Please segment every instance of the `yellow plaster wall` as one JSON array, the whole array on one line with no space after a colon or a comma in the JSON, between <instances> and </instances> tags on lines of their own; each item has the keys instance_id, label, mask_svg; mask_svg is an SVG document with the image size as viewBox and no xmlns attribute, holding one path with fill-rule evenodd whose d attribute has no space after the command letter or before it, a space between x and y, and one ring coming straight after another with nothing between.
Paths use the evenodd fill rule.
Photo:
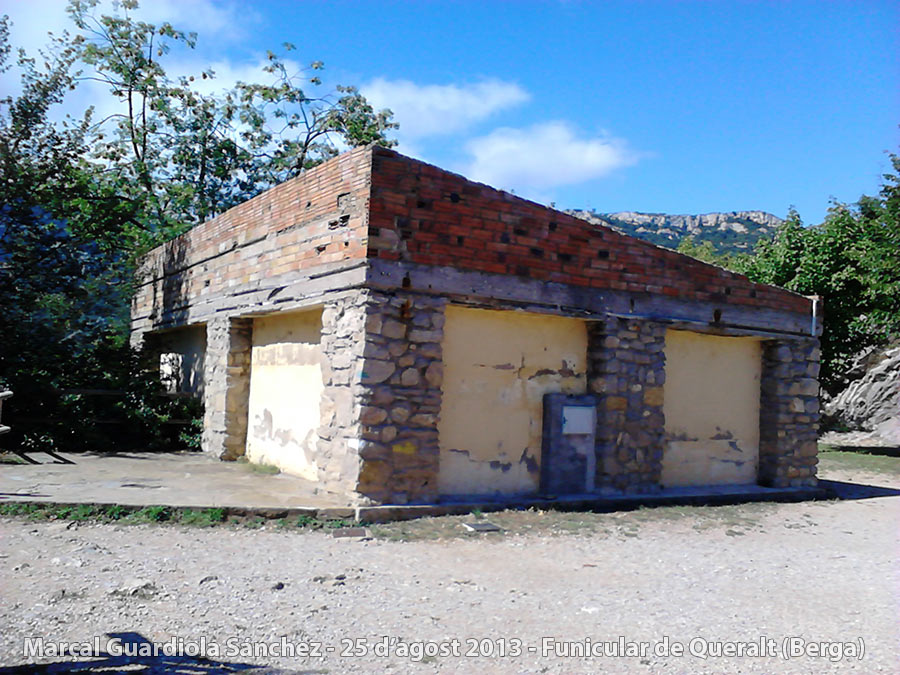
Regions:
<instances>
[{"instance_id":1,"label":"yellow plaster wall","mask_svg":"<svg viewBox=\"0 0 900 675\"><path fill-rule=\"evenodd\" d=\"M442 495L509 494L533 493L539 489L543 395L548 392L586 393L587 324L581 320L509 311L484 310L447 306L443 341L444 371L441 414L439 423L440 449L439 490Z\"/></svg>"},{"instance_id":2,"label":"yellow plaster wall","mask_svg":"<svg viewBox=\"0 0 900 675\"><path fill-rule=\"evenodd\" d=\"M686 331L668 330L666 334L666 379L664 387L664 408L667 445L663 454L661 483L666 486L756 483L757 478L759 447L759 414L761 359L761 342L755 338L736 338L705 335Z\"/></svg>"},{"instance_id":3,"label":"yellow plaster wall","mask_svg":"<svg viewBox=\"0 0 900 675\"><path fill-rule=\"evenodd\" d=\"M303 312L269 316L254 320L248 416L247 459L255 463L275 465L284 472L317 481L317 468L315 458L323 384L320 341L321 327L321 309Z\"/></svg>"}]
</instances>

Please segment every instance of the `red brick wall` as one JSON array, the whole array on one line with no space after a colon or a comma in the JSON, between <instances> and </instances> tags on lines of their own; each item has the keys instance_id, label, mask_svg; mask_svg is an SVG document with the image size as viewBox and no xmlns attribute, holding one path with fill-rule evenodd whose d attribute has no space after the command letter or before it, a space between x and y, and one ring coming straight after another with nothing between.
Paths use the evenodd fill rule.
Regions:
<instances>
[{"instance_id":1,"label":"red brick wall","mask_svg":"<svg viewBox=\"0 0 900 675\"><path fill-rule=\"evenodd\" d=\"M214 219L199 225L175 240L150 252L142 265L142 284L135 295L132 317L146 317L154 309L177 309L207 297L221 296L256 281L343 260L361 260L366 257L367 209L370 178L370 149L360 148L336 158L227 211Z\"/></svg>"},{"instance_id":2,"label":"red brick wall","mask_svg":"<svg viewBox=\"0 0 900 675\"><path fill-rule=\"evenodd\" d=\"M374 150L369 229L369 256L518 276L600 289L656 293L688 300L703 300L809 313L810 300L787 291L751 282L745 277L589 223L389 151L380 148Z\"/></svg>"}]
</instances>

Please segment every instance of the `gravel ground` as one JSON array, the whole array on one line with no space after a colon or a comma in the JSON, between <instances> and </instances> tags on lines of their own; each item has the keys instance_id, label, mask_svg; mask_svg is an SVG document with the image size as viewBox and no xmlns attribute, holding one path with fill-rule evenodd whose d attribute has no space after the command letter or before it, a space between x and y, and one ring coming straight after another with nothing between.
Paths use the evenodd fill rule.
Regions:
<instances>
[{"instance_id":1,"label":"gravel ground","mask_svg":"<svg viewBox=\"0 0 900 675\"><path fill-rule=\"evenodd\" d=\"M373 540L337 539L327 533L223 526L206 529L160 525L112 525L1 519L0 663L33 673L39 664L61 664L45 672L65 672L90 663L124 669L123 660L53 655L53 642L80 642L118 633L125 644L179 640L188 653L204 640L208 660L166 656L130 659L140 672L247 672L244 663L268 666L251 672L570 673L592 672L747 673L900 672L898 496L847 501L706 508L673 507L614 514L503 513L489 516L505 530L494 534L465 534L458 517L376 527ZM829 478L900 488L900 470L870 475L845 466L831 471ZM281 639L322 654L307 657L251 656L246 649L280 648ZM623 644L646 654L577 656L571 643L590 641L595 650L619 648ZM784 659L785 638L808 654ZM743 656L717 655L728 649L746 651Z\"/></svg>"}]
</instances>

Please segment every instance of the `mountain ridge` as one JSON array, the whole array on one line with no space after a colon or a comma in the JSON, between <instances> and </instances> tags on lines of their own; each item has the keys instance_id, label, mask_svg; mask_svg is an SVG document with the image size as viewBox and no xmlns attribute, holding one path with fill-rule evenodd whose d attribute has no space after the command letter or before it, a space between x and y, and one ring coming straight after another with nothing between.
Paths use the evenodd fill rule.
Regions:
<instances>
[{"instance_id":1,"label":"mountain ridge","mask_svg":"<svg viewBox=\"0 0 900 675\"><path fill-rule=\"evenodd\" d=\"M625 211L610 213L601 213L580 209L569 209L567 213L592 223L609 227L619 232L670 248L676 248L683 237L692 236L697 244L709 240L720 253L750 253L759 239L772 237L784 220L768 212L757 210L748 211L714 212L703 214L672 214Z\"/></svg>"}]
</instances>

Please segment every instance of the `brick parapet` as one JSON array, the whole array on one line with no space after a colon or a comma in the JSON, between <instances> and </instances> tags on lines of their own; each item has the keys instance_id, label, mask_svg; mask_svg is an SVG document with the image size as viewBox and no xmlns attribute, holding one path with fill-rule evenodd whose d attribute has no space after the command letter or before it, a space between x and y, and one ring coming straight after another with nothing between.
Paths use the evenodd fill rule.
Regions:
<instances>
[{"instance_id":1,"label":"brick parapet","mask_svg":"<svg viewBox=\"0 0 900 675\"><path fill-rule=\"evenodd\" d=\"M273 281L309 270L364 262L367 252L371 148L360 148L344 154L231 209L211 220L198 225L179 237L151 251L143 258L138 274L138 286L132 302L132 319L134 324L153 329L174 315L188 315L191 307L220 297L239 296Z\"/></svg>"},{"instance_id":2,"label":"brick parapet","mask_svg":"<svg viewBox=\"0 0 900 675\"><path fill-rule=\"evenodd\" d=\"M574 300L588 293L608 295L616 305L619 297L656 299L654 314L671 310L686 318L712 320L710 306L726 316L761 310L770 316L775 331L797 332L793 317L810 315L810 300L785 290L749 282L745 277L578 219L381 148L368 147L350 151L200 225L175 240L150 252L144 259L132 309L133 330L137 333L207 320L216 314L266 311L294 281L377 264L381 265L371 278L405 289L383 266L393 263L455 272L449 281L466 274L488 274L505 284L536 283L569 290ZM623 312L622 307L607 307L602 311ZM437 284L431 290L437 294L446 291ZM697 305L697 312L687 311L687 305Z\"/></svg>"},{"instance_id":3,"label":"brick parapet","mask_svg":"<svg viewBox=\"0 0 900 675\"><path fill-rule=\"evenodd\" d=\"M374 150L370 207L368 257L522 277L589 288L655 294L677 299L762 307L791 312L810 313L811 303L807 298L779 288L750 282L746 277L593 224L384 149Z\"/></svg>"}]
</instances>

